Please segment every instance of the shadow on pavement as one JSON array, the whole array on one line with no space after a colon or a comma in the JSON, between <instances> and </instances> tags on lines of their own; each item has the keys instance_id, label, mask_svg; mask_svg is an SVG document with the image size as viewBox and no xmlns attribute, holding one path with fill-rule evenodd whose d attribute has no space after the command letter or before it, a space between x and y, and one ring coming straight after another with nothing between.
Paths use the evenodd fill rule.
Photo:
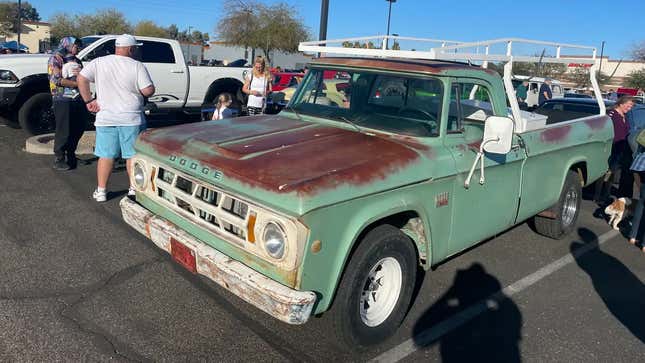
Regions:
<instances>
[{"instance_id":1,"label":"shadow on pavement","mask_svg":"<svg viewBox=\"0 0 645 363\"><path fill-rule=\"evenodd\" d=\"M614 257L605 253L597 247L576 258L577 265L588 274L592 281L594 288L609 310L636 338L645 344L645 285L624 264ZM599 244L595 233L585 228L580 228L578 232L581 239L584 243L574 242L569 246L572 252L586 244ZM639 253L636 249L633 253Z\"/></svg>"},{"instance_id":2,"label":"shadow on pavement","mask_svg":"<svg viewBox=\"0 0 645 363\"><path fill-rule=\"evenodd\" d=\"M443 362L493 361L498 362L520 362L520 357L518 344L521 338L522 316L516 304L501 292L502 287L499 281L492 275L487 273L481 264L475 263L467 269L458 271L452 286L435 304L428 309L414 326L414 341L419 346L426 346L432 343L427 337L428 330L444 327L448 330L453 326L456 328L439 337L440 351ZM443 322L446 318L456 322ZM463 324L459 326L461 317Z\"/></svg>"},{"instance_id":3,"label":"shadow on pavement","mask_svg":"<svg viewBox=\"0 0 645 363\"><path fill-rule=\"evenodd\" d=\"M107 199L108 201L114 199L119 199L128 193L128 192L127 188L126 190L116 191L108 191L107 194Z\"/></svg>"}]
</instances>

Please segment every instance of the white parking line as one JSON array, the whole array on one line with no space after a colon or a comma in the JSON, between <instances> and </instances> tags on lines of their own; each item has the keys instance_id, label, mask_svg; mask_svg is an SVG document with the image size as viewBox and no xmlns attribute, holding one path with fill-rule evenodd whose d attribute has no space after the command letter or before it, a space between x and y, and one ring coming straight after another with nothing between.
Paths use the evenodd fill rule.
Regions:
<instances>
[{"instance_id":1,"label":"white parking line","mask_svg":"<svg viewBox=\"0 0 645 363\"><path fill-rule=\"evenodd\" d=\"M479 302L429 328L422 332L374 358L369 362L397 362L418 350L423 348L447 333L457 328L490 309L497 307L502 300L520 292L569 264L575 261L576 258L588 252L616 236L620 234L617 230L611 230L598 237L596 241L589 242L567 255L545 266L531 274L519 280Z\"/></svg>"}]
</instances>

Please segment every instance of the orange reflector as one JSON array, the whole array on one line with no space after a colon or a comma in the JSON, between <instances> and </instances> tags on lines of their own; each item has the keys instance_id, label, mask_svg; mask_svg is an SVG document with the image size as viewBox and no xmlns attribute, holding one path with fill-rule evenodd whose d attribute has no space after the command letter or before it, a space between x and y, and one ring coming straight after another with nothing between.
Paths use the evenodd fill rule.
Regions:
<instances>
[{"instance_id":1,"label":"orange reflector","mask_svg":"<svg viewBox=\"0 0 645 363\"><path fill-rule=\"evenodd\" d=\"M252 212L249 216L249 218L247 226L247 231L248 241L252 243L255 243L255 238L254 229L256 221L256 214Z\"/></svg>"},{"instance_id":2,"label":"orange reflector","mask_svg":"<svg viewBox=\"0 0 645 363\"><path fill-rule=\"evenodd\" d=\"M156 192L155 177L156 172L156 168L153 167L151 173L150 180L153 193L154 192Z\"/></svg>"}]
</instances>

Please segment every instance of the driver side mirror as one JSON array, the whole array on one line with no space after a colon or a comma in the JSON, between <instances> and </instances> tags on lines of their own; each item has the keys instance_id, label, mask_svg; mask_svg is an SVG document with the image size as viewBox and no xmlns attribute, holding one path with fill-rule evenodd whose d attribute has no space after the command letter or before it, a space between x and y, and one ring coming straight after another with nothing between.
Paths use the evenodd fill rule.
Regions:
<instances>
[{"instance_id":1,"label":"driver side mirror","mask_svg":"<svg viewBox=\"0 0 645 363\"><path fill-rule=\"evenodd\" d=\"M506 154L510 152L512 141L514 121L508 117L496 116L489 116L485 122L484 135L482 145L483 150L490 153L501 154Z\"/></svg>"}]
</instances>

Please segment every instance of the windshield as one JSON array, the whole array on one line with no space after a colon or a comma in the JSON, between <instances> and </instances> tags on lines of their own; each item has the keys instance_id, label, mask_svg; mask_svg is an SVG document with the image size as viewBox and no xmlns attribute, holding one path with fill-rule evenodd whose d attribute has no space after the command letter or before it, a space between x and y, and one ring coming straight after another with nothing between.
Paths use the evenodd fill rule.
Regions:
<instances>
[{"instance_id":1,"label":"windshield","mask_svg":"<svg viewBox=\"0 0 645 363\"><path fill-rule=\"evenodd\" d=\"M81 38L82 43L82 47L84 48L93 43L97 40L101 38L100 37L92 36L88 36Z\"/></svg>"},{"instance_id":2,"label":"windshield","mask_svg":"<svg viewBox=\"0 0 645 363\"><path fill-rule=\"evenodd\" d=\"M349 72L323 69L313 69L308 72L302 85L298 90L290 105L297 113L352 123L360 127L375 129L393 133L414 136L437 136L439 132L439 124L443 93L442 82L438 79L383 74L366 71L353 71Z\"/></svg>"}]
</instances>

